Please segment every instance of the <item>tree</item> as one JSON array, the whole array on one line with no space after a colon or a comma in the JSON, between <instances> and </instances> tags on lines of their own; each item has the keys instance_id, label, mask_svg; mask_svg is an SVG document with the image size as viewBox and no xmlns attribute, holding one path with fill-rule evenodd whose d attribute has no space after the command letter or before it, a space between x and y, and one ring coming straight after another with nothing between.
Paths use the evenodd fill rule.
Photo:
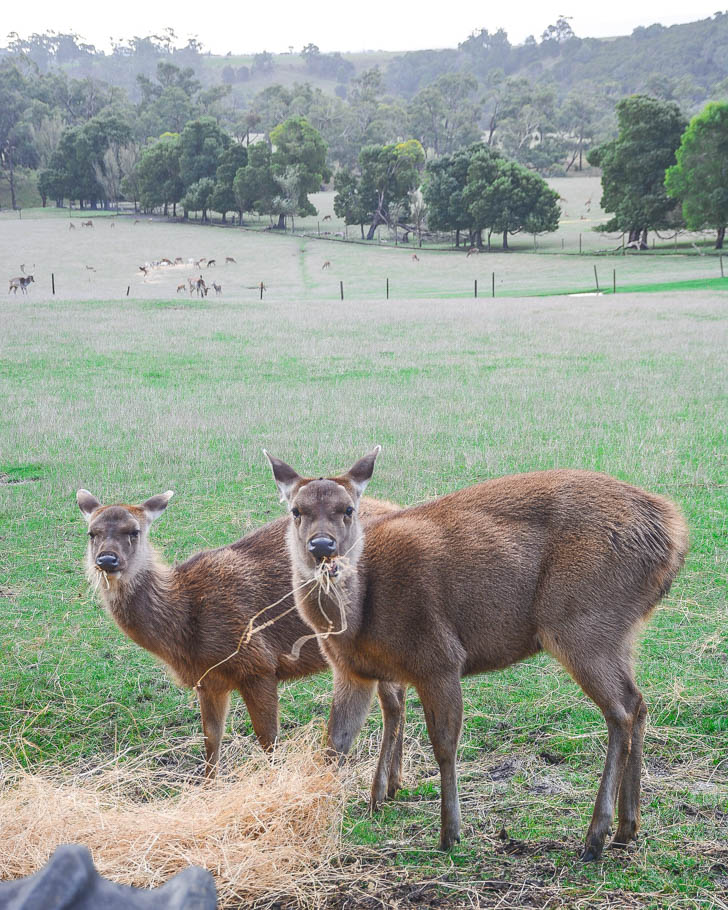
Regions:
<instances>
[{"instance_id":1,"label":"tree","mask_svg":"<svg viewBox=\"0 0 728 910\"><path fill-rule=\"evenodd\" d=\"M475 223L465 195L470 167L476 161L480 161L480 171L474 172L480 174L481 179L485 179L484 169L493 164L490 180L495 176L495 163L502 158L500 153L495 149L482 143L477 143L465 149L459 150L453 154L430 162L427 167L427 175L423 189L423 196L428 208L428 225L431 230L442 231L455 231L457 247L460 243L460 233L464 230L468 231L470 244L480 239L475 237Z\"/></svg>"},{"instance_id":2,"label":"tree","mask_svg":"<svg viewBox=\"0 0 728 910\"><path fill-rule=\"evenodd\" d=\"M359 224L361 231L361 236L364 240L364 225L370 216L369 207L361 194L361 179L349 169L341 169L335 174L334 187L336 192L333 205L335 214L344 220L347 225Z\"/></svg>"},{"instance_id":3,"label":"tree","mask_svg":"<svg viewBox=\"0 0 728 910\"><path fill-rule=\"evenodd\" d=\"M410 140L401 143L384 146L368 146L362 149L359 158L361 174L360 187L361 196L371 222L367 237L368 241L373 239L377 227L382 224L392 225L397 220L392 217L394 212L389 210L396 206L398 216L405 218L409 217L409 193L418 186L425 157L423 148L417 140Z\"/></svg>"},{"instance_id":4,"label":"tree","mask_svg":"<svg viewBox=\"0 0 728 910\"><path fill-rule=\"evenodd\" d=\"M481 156L473 160L468 170L468 179L464 195L474 225L478 231L486 230L502 234L503 240L503 249L508 249L508 235L524 231L531 233L550 232L558 229L560 210L558 204L558 193L550 188L541 177L515 162L496 157Z\"/></svg>"},{"instance_id":5,"label":"tree","mask_svg":"<svg viewBox=\"0 0 728 910\"><path fill-rule=\"evenodd\" d=\"M274 177L289 174L287 178L290 184L290 168L297 168L299 192L296 213L302 216L316 214L316 209L309 201L308 194L320 190L321 183L329 179L330 172L326 164L327 147L320 134L302 117L292 117L277 127L270 134L273 150L271 161ZM281 212L279 216L279 227L283 228L285 224L285 215Z\"/></svg>"},{"instance_id":6,"label":"tree","mask_svg":"<svg viewBox=\"0 0 728 910\"><path fill-rule=\"evenodd\" d=\"M716 249L722 249L728 220L728 102L712 102L693 118L684 133L676 155L677 163L668 169L665 176L665 186L668 195L682 202L682 211L687 227L693 231L709 227L717 230Z\"/></svg>"},{"instance_id":7,"label":"tree","mask_svg":"<svg viewBox=\"0 0 728 910\"><path fill-rule=\"evenodd\" d=\"M586 157L589 163L602 169L602 208L615 216L601 228L606 231L623 231L629 233L629 242L639 244L640 248L646 248L648 230L676 228L681 222L679 208L667 194L665 187L665 170L675 163L675 156L686 122L677 104L641 95L633 95L617 103L618 137L590 150Z\"/></svg>"},{"instance_id":8,"label":"tree","mask_svg":"<svg viewBox=\"0 0 728 910\"><path fill-rule=\"evenodd\" d=\"M202 222L207 221L207 212L210 207L210 203L214 190L214 182L212 178L208 177L203 177L188 187L181 201L185 213L185 217L188 217L190 211L202 211Z\"/></svg>"},{"instance_id":9,"label":"tree","mask_svg":"<svg viewBox=\"0 0 728 910\"><path fill-rule=\"evenodd\" d=\"M51 159L48 168L49 174L45 176L41 173L44 191L49 191L59 199L65 197L78 199L81 208L86 200L95 208L99 200L110 200L106 190L97 178L97 169L104 173L104 155L111 146L119 148L129 144L132 137L131 127L124 111L109 109L94 117L82 126L65 130Z\"/></svg>"},{"instance_id":10,"label":"tree","mask_svg":"<svg viewBox=\"0 0 728 910\"><path fill-rule=\"evenodd\" d=\"M12 208L16 208L15 170L19 166L37 167L37 157L30 125L23 120L28 101L28 85L20 72L14 65L5 63L0 68L0 176L8 182Z\"/></svg>"},{"instance_id":11,"label":"tree","mask_svg":"<svg viewBox=\"0 0 728 910\"><path fill-rule=\"evenodd\" d=\"M223 131L212 117L201 117L186 124L180 136L180 176L185 187L189 188L193 184L205 177L210 178L213 182L224 151L230 144L231 140L228 134Z\"/></svg>"},{"instance_id":12,"label":"tree","mask_svg":"<svg viewBox=\"0 0 728 910\"><path fill-rule=\"evenodd\" d=\"M248 163L237 170L233 183L233 191L236 198L237 207L240 212L254 211L260 214L270 214L272 210L272 202L280 190L273 177L271 159L272 153L268 143L260 142L248 147Z\"/></svg>"},{"instance_id":13,"label":"tree","mask_svg":"<svg viewBox=\"0 0 728 910\"><path fill-rule=\"evenodd\" d=\"M169 204L173 204L173 214L176 214L176 205L182 198L185 189L180 173L181 140L178 134L165 134L158 141L144 149L135 169L136 188L143 208L150 210L158 206L164 206L165 216ZM125 189L132 189L127 182Z\"/></svg>"},{"instance_id":14,"label":"tree","mask_svg":"<svg viewBox=\"0 0 728 910\"><path fill-rule=\"evenodd\" d=\"M482 105L474 99L478 86L477 80L470 75L459 73L448 73L441 76L417 94L411 103L409 110L412 131L426 149L431 148L436 156L450 153L458 148L478 140L480 133L478 123L482 114Z\"/></svg>"},{"instance_id":15,"label":"tree","mask_svg":"<svg viewBox=\"0 0 728 910\"><path fill-rule=\"evenodd\" d=\"M223 153L216 172L215 187L211 201L211 209L221 213L223 222L225 222L226 212L237 210L242 221L242 210L239 209L237 200L233 188L233 184L237 171L248 163L248 150L243 146L234 142Z\"/></svg>"}]
</instances>

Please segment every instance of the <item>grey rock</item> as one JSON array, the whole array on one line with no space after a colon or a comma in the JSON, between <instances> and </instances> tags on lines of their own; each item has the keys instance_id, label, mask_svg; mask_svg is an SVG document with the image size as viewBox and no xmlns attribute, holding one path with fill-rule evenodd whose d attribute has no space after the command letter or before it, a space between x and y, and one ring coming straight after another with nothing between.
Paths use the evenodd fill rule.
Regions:
<instances>
[{"instance_id":1,"label":"grey rock","mask_svg":"<svg viewBox=\"0 0 728 910\"><path fill-rule=\"evenodd\" d=\"M217 900L214 879L208 871L197 866L191 866L174 876L165 884L155 889L147 890L116 884L101 877L95 868L90 851L82 845L63 845L58 847L46 865L32 876L9 882L0 882L0 910L216 910Z\"/></svg>"}]
</instances>

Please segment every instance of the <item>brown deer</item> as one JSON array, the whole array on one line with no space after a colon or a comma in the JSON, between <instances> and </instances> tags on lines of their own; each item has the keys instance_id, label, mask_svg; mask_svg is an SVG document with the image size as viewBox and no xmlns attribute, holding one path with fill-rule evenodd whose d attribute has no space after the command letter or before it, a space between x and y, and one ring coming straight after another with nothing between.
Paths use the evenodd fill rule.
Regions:
<instances>
[{"instance_id":1,"label":"brown deer","mask_svg":"<svg viewBox=\"0 0 728 910\"><path fill-rule=\"evenodd\" d=\"M218 296L221 295L222 291L222 286L220 283L213 281L212 286Z\"/></svg>"},{"instance_id":2,"label":"brown deer","mask_svg":"<svg viewBox=\"0 0 728 910\"><path fill-rule=\"evenodd\" d=\"M471 246L468 250L466 256L466 258L468 258L472 255L476 255L480 252L477 246Z\"/></svg>"},{"instance_id":3,"label":"brown deer","mask_svg":"<svg viewBox=\"0 0 728 910\"><path fill-rule=\"evenodd\" d=\"M237 689L245 701L256 736L264 750L271 750L278 736L277 684L326 670L326 662L315 641L306 641L294 657L291 649L309 631L293 607L291 571L285 541L288 522L284 517L250 533L234 544L198 553L174 568L164 564L149 541L149 527L164 511L173 494L170 490L139 505L103 505L89 491L78 490L77 502L89 526L86 566L89 579L98 589L103 606L126 635L162 660L170 669L180 685L197 689L205 740L206 776L214 776L232 690ZM386 778L390 796L399 788L404 711L404 689L385 682L378 687L384 720L382 753L388 764L380 773ZM398 508L395 504L367 499L362 502L362 519L367 522ZM231 658L231 653L251 624L262 628ZM256 619L256 614L272 604L275 608Z\"/></svg>"},{"instance_id":4,"label":"brown deer","mask_svg":"<svg viewBox=\"0 0 728 910\"><path fill-rule=\"evenodd\" d=\"M334 672L334 694L329 726L330 748L346 754L365 716L375 679L413 684L421 700L442 783L440 849L448 850L459 840L460 818L455 762L462 721L461 677L508 666L543 650L558 659L604 714L609 734L606 761L582 858L595 861L600 855L619 800L619 825L612 845L625 846L638 832L641 756L647 710L634 678L632 647L636 632L671 586L687 551L687 528L673 503L602 474L572 470L554 470L493 479L383 518L364 531L357 515L359 499L372 473L379 446L341 476L315 480L301 478L289 465L269 456L276 482L292 514L288 541L295 587L324 574L329 582L295 593L300 614L317 633Z\"/></svg>"},{"instance_id":5,"label":"brown deer","mask_svg":"<svg viewBox=\"0 0 728 910\"><path fill-rule=\"evenodd\" d=\"M187 285L183 282L178 284L176 289L176 293L184 292L187 288Z\"/></svg>"},{"instance_id":6,"label":"brown deer","mask_svg":"<svg viewBox=\"0 0 728 910\"><path fill-rule=\"evenodd\" d=\"M230 256L226 256L225 260L225 264L236 264L236 262L235 258Z\"/></svg>"},{"instance_id":7,"label":"brown deer","mask_svg":"<svg viewBox=\"0 0 728 910\"><path fill-rule=\"evenodd\" d=\"M327 260L327 261L324 262L322 266L322 270L325 270L331 267L331 262Z\"/></svg>"}]
</instances>

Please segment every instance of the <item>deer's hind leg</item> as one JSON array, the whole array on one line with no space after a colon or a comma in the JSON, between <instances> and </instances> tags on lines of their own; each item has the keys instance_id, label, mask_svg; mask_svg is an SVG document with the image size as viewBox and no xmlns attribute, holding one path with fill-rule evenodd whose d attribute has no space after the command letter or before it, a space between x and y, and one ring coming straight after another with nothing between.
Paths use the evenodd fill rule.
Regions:
<instances>
[{"instance_id":1,"label":"deer's hind leg","mask_svg":"<svg viewBox=\"0 0 728 910\"><path fill-rule=\"evenodd\" d=\"M640 795L642 756L644 736L647 714L647 710L641 695L633 726L630 752L620 788L618 806L618 829L610 845L615 848L627 846L631 840L635 840L640 827Z\"/></svg>"},{"instance_id":2,"label":"deer's hind leg","mask_svg":"<svg viewBox=\"0 0 728 910\"><path fill-rule=\"evenodd\" d=\"M581 859L585 861L594 861L600 858L607 835L613 822L618 794L620 815L620 836L635 836L639 814L639 781L641 769L641 751L645 719L644 702L635 682L631 654L631 637L618 641L591 641L587 630L572 627L567 634L560 630L558 637L543 636L544 647L560 660L583 690L597 705L603 713L608 729L607 756ZM636 748L635 755L631 757L633 742Z\"/></svg>"},{"instance_id":3,"label":"deer's hind leg","mask_svg":"<svg viewBox=\"0 0 728 910\"><path fill-rule=\"evenodd\" d=\"M379 681L378 692L383 718L383 728L380 755L371 790L370 807L373 811L379 807L387 795L393 797L401 785L401 770L406 691L404 687L391 682Z\"/></svg>"}]
</instances>

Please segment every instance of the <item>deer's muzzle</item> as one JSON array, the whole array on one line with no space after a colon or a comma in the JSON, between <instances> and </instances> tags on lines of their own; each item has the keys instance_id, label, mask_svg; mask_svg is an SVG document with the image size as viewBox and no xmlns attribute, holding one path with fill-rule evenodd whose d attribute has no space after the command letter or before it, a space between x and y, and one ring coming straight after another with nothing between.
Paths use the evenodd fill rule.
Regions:
<instances>
[{"instance_id":1,"label":"deer's muzzle","mask_svg":"<svg viewBox=\"0 0 728 910\"><path fill-rule=\"evenodd\" d=\"M312 538L308 541L307 548L311 555L318 560L336 555L337 546L336 541L328 535L319 535Z\"/></svg>"},{"instance_id":2,"label":"deer's muzzle","mask_svg":"<svg viewBox=\"0 0 728 910\"><path fill-rule=\"evenodd\" d=\"M96 566L103 571L108 572L114 572L118 570L119 566L119 561L117 556L112 553L101 553L95 558Z\"/></svg>"}]
</instances>

